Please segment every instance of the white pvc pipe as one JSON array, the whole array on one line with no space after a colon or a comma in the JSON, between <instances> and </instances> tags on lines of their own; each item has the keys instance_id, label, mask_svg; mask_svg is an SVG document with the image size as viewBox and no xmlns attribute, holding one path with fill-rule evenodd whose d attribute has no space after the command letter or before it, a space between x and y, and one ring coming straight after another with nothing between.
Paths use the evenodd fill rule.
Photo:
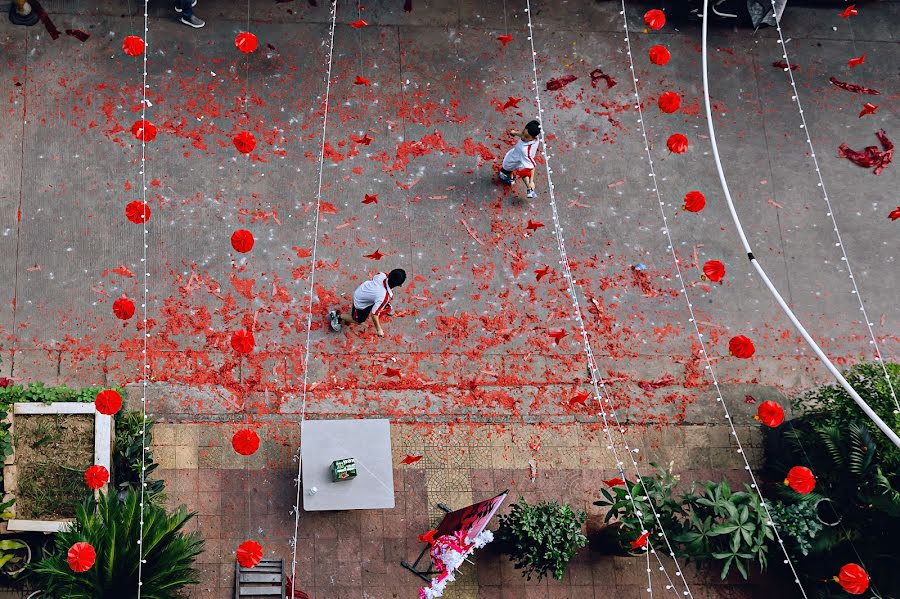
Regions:
<instances>
[{"instance_id":1,"label":"white pvc pipe","mask_svg":"<svg viewBox=\"0 0 900 599\"><path fill-rule=\"evenodd\" d=\"M900 438L874 411L858 394L807 332L768 277L754 255L734 206L717 147L715 128L712 117L709 92L707 39L708 21L708 0L704 0L702 19L702 65L705 109L713 154L719 178L729 210L742 244L754 268L791 322L809 346L838 382L848 393L862 410L895 445L900 449Z\"/></svg>"}]
</instances>

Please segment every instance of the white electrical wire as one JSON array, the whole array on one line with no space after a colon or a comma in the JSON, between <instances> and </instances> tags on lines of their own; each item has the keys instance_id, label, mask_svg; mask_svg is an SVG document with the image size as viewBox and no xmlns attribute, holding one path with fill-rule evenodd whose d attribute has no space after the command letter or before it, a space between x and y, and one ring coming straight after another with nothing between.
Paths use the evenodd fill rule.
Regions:
<instances>
[{"instance_id":1,"label":"white electrical wire","mask_svg":"<svg viewBox=\"0 0 900 599\"><path fill-rule=\"evenodd\" d=\"M575 281L572 275L563 238L551 175L550 156L546 142L546 131L543 131L539 143L543 146L550 202L554 224L554 231L569 294L572 301L574 317L581 330L584 351L589 363L593 394L599 408L608 442L607 448L611 451L616 461L618 471L623 479L627 480L624 470L624 463L617 452L610 430L611 425L603 402L612 407L612 402L604 380L598 369L591 346L587 330L582 317ZM622 441L646 497L656 523L660 531L657 535L662 537L669 554L676 566L676 577L681 577L684 588L682 592L684 596L693 597L673 548L663 528L661 520L653 504L634 456L638 449L630 447L625 436L625 430L613 408L610 413L621 436ZM526 12L528 16L529 39L531 48L535 97L538 110L538 118L544 123L536 61L536 56L530 0L526 0ZM652 579L650 575L649 554L653 553L658 561L660 570L664 572L668 580L667 590L674 590L675 584L656 552L652 543L648 538L647 556L648 592L652 595ZM642 513L637 507L633 496L627 494L636 515L643 521ZM641 534L647 533L642 524Z\"/></svg>"},{"instance_id":2,"label":"white electrical wire","mask_svg":"<svg viewBox=\"0 0 900 599\"><path fill-rule=\"evenodd\" d=\"M874 323L869 318L855 278L852 271L848 255L841 236L816 155L811 139L792 69L775 4L772 0L779 42L782 49L782 57L786 65L784 69L788 74L793 93L792 99L797 105L801 121L801 128L804 132L818 180L817 186L821 189L827 211L826 216L830 217L836 239L836 246L840 248L842 256L840 261L845 262L849 279L853 288L850 293L856 296L865 323L875 352L875 358L881 367L895 405L895 414L900 414L900 404L882 356L880 348L873 330Z\"/></svg>"},{"instance_id":3,"label":"white electrical wire","mask_svg":"<svg viewBox=\"0 0 900 599\"><path fill-rule=\"evenodd\" d=\"M704 0L702 31L702 59L705 108L713 155L720 181L731 216L744 249L757 273L788 318L820 360L863 411L896 446L900 449L900 437L888 426L884 422L860 396L847 381L802 325L768 277L754 256L734 206L717 147L715 128L712 117L709 92L707 38L707 14L708 0Z\"/></svg>"},{"instance_id":4,"label":"white electrical wire","mask_svg":"<svg viewBox=\"0 0 900 599\"><path fill-rule=\"evenodd\" d=\"M322 135L318 173L313 249L311 255L311 268L307 314L307 326L303 365L302 405L300 427L304 423L307 404L308 380L313 309L319 223L322 194L322 187L325 152L326 137L332 73L337 0L331 0L331 21L330 26L327 70L325 82L326 86L324 101ZM301 494L302 456L298 452L298 470L295 482L297 487L296 502L293 508L295 517L294 532L291 543L293 549L292 556L292 588L296 588L297 542L301 504Z\"/></svg>"}]
</instances>

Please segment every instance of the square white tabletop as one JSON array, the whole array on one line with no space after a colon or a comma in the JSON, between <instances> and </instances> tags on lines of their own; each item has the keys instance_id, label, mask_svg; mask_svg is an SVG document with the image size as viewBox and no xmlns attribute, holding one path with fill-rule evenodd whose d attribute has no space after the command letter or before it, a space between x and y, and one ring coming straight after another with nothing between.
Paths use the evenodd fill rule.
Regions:
<instances>
[{"instance_id":1,"label":"square white tabletop","mask_svg":"<svg viewBox=\"0 0 900 599\"><path fill-rule=\"evenodd\" d=\"M302 492L304 510L309 511L393 508L395 504L389 419L351 419L347 420L305 420L301 426ZM355 458L357 474L354 479L332 482L330 467L333 461L345 458Z\"/></svg>"}]
</instances>

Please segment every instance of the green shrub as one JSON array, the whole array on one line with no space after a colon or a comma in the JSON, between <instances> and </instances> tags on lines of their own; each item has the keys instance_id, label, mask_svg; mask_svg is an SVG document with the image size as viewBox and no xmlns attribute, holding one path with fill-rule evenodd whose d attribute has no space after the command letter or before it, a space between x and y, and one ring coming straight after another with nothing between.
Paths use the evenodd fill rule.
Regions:
<instances>
[{"instance_id":1,"label":"green shrub","mask_svg":"<svg viewBox=\"0 0 900 599\"><path fill-rule=\"evenodd\" d=\"M164 489L164 480L150 480L151 475L159 466L153 459L151 450L142 451L144 442L148 448L152 444L153 419L146 419L146 434L142 434L142 412L119 412L115 417L115 445L113 455L114 484L121 494L130 489L140 490L141 466L145 465L144 479L146 483L145 496L149 501L161 500Z\"/></svg>"},{"instance_id":2,"label":"green shrub","mask_svg":"<svg viewBox=\"0 0 900 599\"><path fill-rule=\"evenodd\" d=\"M815 502L809 501L802 501L792 504L787 504L781 501L775 501L769 507L769 511L783 541L791 557L807 556L813 546L813 540L824 527L818 518Z\"/></svg>"},{"instance_id":3,"label":"green shrub","mask_svg":"<svg viewBox=\"0 0 900 599\"><path fill-rule=\"evenodd\" d=\"M534 574L540 580L549 573L558 580L562 580L568 563L578 550L587 544L587 539L582 531L586 516L585 512L574 512L569 505L561 505L555 501L530 504L520 497L518 503L512 505L510 513L500 517L500 525L495 535L498 546L514 563L516 569L520 569L529 581Z\"/></svg>"}]
</instances>

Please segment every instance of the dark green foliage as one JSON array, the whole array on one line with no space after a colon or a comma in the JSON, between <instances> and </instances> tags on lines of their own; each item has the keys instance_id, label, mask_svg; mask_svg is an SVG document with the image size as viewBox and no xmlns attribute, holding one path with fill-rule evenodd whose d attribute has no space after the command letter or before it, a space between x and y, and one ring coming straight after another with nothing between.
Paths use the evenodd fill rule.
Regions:
<instances>
[{"instance_id":1,"label":"dark green foliage","mask_svg":"<svg viewBox=\"0 0 900 599\"><path fill-rule=\"evenodd\" d=\"M145 475L146 484L145 495L151 502L158 499L164 490L164 480L150 480L151 474L158 468L158 464L153 461L151 449L141 452L145 441L147 448L151 445L153 422L150 418L146 420L146 437L142 433L142 423L143 415L139 412L119 412L115 419L115 446L113 456L113 469L115 486L122 492L131 489L140 490L141 468L142 462L146 468Z\"/></svg>"},{"instance_id":2,"label":"dark green foliage","mask_svg":"<svg viewBox=\"0 0 900 599\"><path fill-rule=\"evenodd\" d=\"M579 549L587 545L587 539L582 531L586 516L585 512L574 512L569 505L561 505L555 501L529 504L521 496L518 503L512 505L510 513L500 517L500 525L495 535L500 549L510 557L517 569L521 569L528 580L535 574L540 581L548 573L558 580L562 580L568 563Z\"/></svg>"},{"instance_id":3,"label":"dark green foliage","mask_svg":"<svg viewBox=\"0 0 900 599\"><path fill-rule=\"evenodd\" d=\"M88 500L78 506L75 522L71 529L57 534L52 555L34 565L33 570L44 592L40 595L49 599L130 599L137 597L140 529L139 495L130 489L121 501L115 494L101 495L99 501ZM180 592L187 586L198 583L193 563L203 550L203 542L198 533L184 534L181 530L194 515L183 506L170 515L162 507L145 503L144 513L143 556L146 561L143 565L141 595L142 599L175 599L182 596ZM67 562L67 551L75 542L90 542L98 555L93 567L85 573L73 573Z\"/></svg>"},{"instance_id":4,"label":"dark green foliage","mask_svg":"<svg viewBox=\"0 0 900 599\"><path fill-rule=\"evenodd\" d=\"M792 557L807 556L813 545L813 541L818 533L822 531L823 527L817 516L816 503L806 500L792 504L776 501L769 506L770 514L789 553Z\"/></svg>"}]
</instances>

